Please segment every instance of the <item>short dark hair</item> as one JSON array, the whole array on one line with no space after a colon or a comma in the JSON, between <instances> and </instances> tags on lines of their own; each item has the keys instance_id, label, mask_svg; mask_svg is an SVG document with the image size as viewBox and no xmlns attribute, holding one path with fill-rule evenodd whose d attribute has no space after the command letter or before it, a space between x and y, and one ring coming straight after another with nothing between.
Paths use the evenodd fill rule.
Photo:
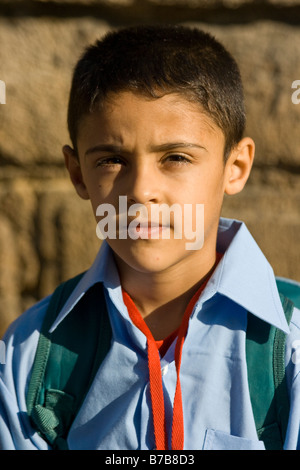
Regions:
<instances>
[{"instance_id":1,"label":"short dark hair","mask_svg":"<svg viewBox=\"0 0 300 470\"><path fill-rule=\"evenodd\" d=\"M158 98L168 93L178 93L201 106L202 111L209 115L223 132L225 137L224 159L243 136L245 125L245 116L243 90L239 69L233 57L212 35L199 29L182 26L163 26L155 25L130 27L110 32L87 48L75 67L69 99L68 118L68 127L73 147L77 152L77 136L80 119L85 115L93 112L111 92L130 91L141 93L153 98Z\"/></svg>"}]
</instances>

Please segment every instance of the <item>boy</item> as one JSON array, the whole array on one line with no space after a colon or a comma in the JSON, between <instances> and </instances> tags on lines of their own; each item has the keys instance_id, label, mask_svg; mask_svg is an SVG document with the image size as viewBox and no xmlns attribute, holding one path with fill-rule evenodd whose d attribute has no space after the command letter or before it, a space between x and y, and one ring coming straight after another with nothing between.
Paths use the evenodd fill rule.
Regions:
<instances>
[{"instance_id":1,"label":"boy","mask_svg":"<svg viewBox=\"0 0 300 470\"><path fill-rule=\"evenodd\" d=\"M62 392L43 382L43 400L33 407L35 413L29 415L27 394L34 363L45 360L40 352L35 359L39 334L51 297L43 300L31 308L12 325L6 335L7 356L1 372L0 445L1 449L51 449L59 447L71 449L159 449L265 449L265 444L258 438L249 389L246 354L246 333L249 316L262 319L265 326L273 325L286 334L285 360L290 406L288 425L282 444L285 449L297 449L299 436L299 367L293 347L299 339L299 311L295 309L289 326L285 317L272 270L243 223L219 218L224 194L234 195L242 190L249 176L254 156L253 140L243 136L245 120L241 80L236 63L227 51L211 36L201 31L179 27L135 27L111 33L86 51L75 68L69 102L68 123L72 146L65 145L63 152L72 183L81 198L90 200L104 240L93 266L82 277L47 329L55 333L69 321L68 337L73 335L72 315L95 286L99 301L81 312L82 329L81 339L88 355L91 331L86 323L100 321L100 285L103 289L111 332L109 348L89 385L86 396L65 433L59 432L59 424L53 411L45 411L48 400L59 404ZM64 374L62 362L56 358L57 375ZM201 235L191 249L191 233L196 238ZM113 217L106 217L109 207L115 210ZM178 219L184 229L178 235ZM84 379L75 377L75 387ZM48 432L48 439L42 434L42 427ZM86 367L90 367L90 360L84 358Z\"/></svg>"}]
</instances>

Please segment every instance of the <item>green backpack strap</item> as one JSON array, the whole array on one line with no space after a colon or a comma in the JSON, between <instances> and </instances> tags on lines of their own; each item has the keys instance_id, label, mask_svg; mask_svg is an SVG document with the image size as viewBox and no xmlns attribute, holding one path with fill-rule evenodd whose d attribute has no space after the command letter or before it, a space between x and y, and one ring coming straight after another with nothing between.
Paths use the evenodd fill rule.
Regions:
<instances>
[{"instance_id":1,"label":"green backpack strap","mask_svg":"<svg viewBox=\"0 0 300 470\"><path fill-rule=\"evenodd\" d=\"M49 330L58 314L84 273L82 273L60 285L55 291L51 297L40 334L39 340L27 393L27 411L34 427L45 440L55 449L67 449L67 436L71 425L89 389L93 379L111 344L111 328L105 302L103 287L102 283L97 283L89 289L63 321L62 321L51 334Z\"/></svg>"},{"instance_id":2,"label":"green backpack strap","mask_svg":"<svg viewBox=\"0 0 300 470\"><path fill-rule=\"evenodd\" d=\"M250 395L257 432L259 439L263 441L267 450L279 450L283 448L289 416L289 411L290 407L287 387L285 379L285 333L250 313L249 312L246 336L246 353L248 373L248 379ZM290 323L294 306L292 301L280 294L282 304L288 324Z\"/></svg>"},{"instance_id":3,"label":"green backpack strap","mask_svg":"<svg viewBox=\"0 0 300 470\"><path fill-rule=\"evenodd\" d=\"M277 277L276 280L278 291L283 295L289 299L294 303L294 306L300 309L300 283L296 281L290 279L279 277Z\"/></svg>"}]
</instances>

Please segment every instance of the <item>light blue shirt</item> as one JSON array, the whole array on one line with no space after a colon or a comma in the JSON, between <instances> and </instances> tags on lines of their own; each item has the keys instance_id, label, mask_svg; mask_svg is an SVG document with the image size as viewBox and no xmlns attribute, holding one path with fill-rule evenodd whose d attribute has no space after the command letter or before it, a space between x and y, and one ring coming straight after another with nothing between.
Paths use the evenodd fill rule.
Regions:
<instances>
[{"instance_id":1,"label":"light blue shirt","mask_svg":"<svg viewBox=\"0 0 300 470\"><path fill-rule=\"evenodd\" d=\"M286 367L291 406L290 416L285 445L286 449L299 449L300 399L300 360L296 360L300 337L300 311L295 309L290 326L287 325L276 286L273 270L243 223L226 219L220 219L217 250L224 255L196 304L190 318L188 331L183 349L181 369L181 380L184 422L184 448L188 450L203 449L264 449L263 443L258 440L252 410L247 379L247 369L245 353L245 334L248 311L288 333L286 345ZM123 301L119 278L110 247L104 241L95 262L83 277L52 326L52 330L65 318L88 288L98 281L103 281L113 335L111 348L95 377L94 381L69 433L68 442L70 449L136 450L154 448L154 440L145 336L131 321ZM47 297L32 307L13 323L6 334L4 340L6 347L6 363L0 367L0 449L49 449L48 445L31 427L26 412L26 390L41 326L49 301ZM173 343L161 361L166 407L167 423L171 419L176 380Z\"/></svg>"}]
</instances>

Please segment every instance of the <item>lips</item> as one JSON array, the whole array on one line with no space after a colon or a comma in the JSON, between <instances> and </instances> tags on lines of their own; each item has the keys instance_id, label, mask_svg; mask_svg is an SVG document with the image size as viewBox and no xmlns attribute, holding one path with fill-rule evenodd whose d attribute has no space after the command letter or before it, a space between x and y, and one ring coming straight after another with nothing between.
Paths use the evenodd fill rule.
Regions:
<instances>
[{"instance_id":1,"label":"lips","mask_svg":"<svg viewBox=\"0 0 300 470\"><path fill-rule=\"evenodd\" d=\"M170 229L170 226L155 222L156 221L140 221L134 218L134 224L132 220L128 225L127 228L129 236L134 239L140 238L143 239L160 239L163 233Z\"/></svg>"},{"instance_id":2,"label":"lips","mask_svg":"<svg viewBox=\"0 0 300 470\"><path fill-rule=\"evenodd\" d=\"M154 228L163 227L163 225L155 222L151 222L151 221L149 222L138 222L136 225L136 228L139 229L147 229ZM134 222L136 223L136 221Z\"/></svg>"}]
</instances>

